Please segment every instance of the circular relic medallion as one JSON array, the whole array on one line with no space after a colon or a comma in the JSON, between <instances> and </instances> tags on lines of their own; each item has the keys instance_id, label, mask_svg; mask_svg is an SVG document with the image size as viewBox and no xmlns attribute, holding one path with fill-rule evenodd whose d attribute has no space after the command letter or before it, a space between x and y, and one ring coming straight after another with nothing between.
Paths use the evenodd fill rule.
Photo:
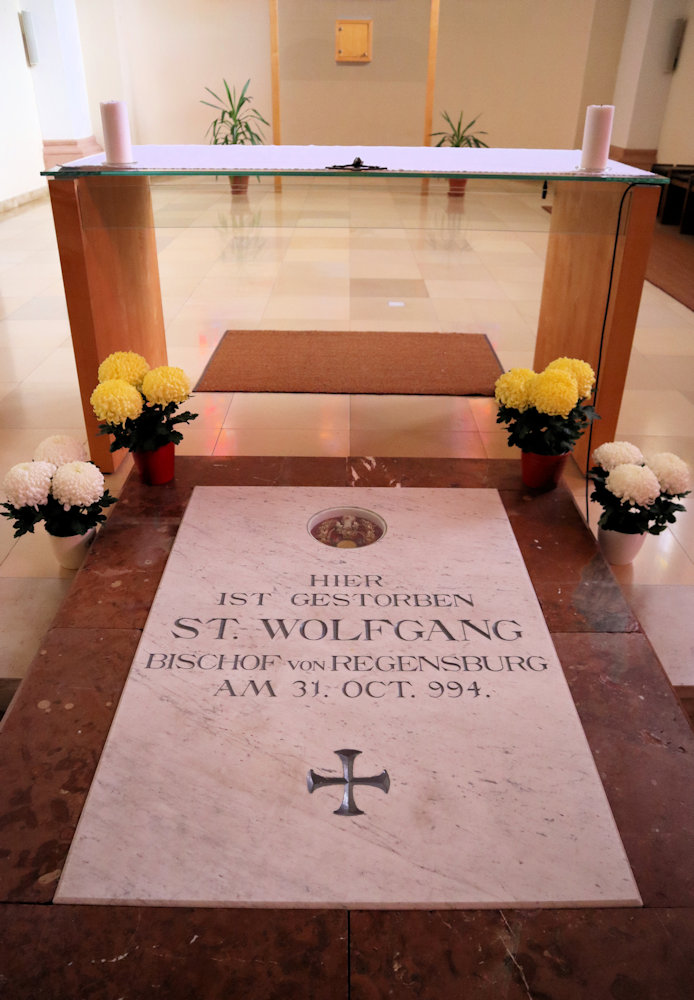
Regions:
<instances>
[{"instance_id":1,"label":"circular relic medallion","mask_svg":"<svg viewBox=\"0 0 694 1000\"><path fill-rule=\"evenodd\" d=\"M308 521L308 530L313 537L323 544L338 548L359 548L372 544L380 539L386 531L386 523L380 516L371 511L354 507L337 507L318 512Z\"/></svg>"}]
</instances>

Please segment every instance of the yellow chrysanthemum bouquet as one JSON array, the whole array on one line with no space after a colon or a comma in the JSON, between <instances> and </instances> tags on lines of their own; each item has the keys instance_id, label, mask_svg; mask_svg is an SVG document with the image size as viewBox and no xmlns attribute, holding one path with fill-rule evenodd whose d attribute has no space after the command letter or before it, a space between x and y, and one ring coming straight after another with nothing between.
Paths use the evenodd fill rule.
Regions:
<instances>
[{"instance_id":1,"label":"yellow chrysanthemum bouquet","mask_svg":"<svg viewBox=\"0 0 694 1000\"><path fill-rule=\"evenodd\" d=\"M190 397L190 382L184 371L178 367L162 366L152 369L142 356L131 351L111 353L100 365L98 371L98 384L92 393L90 401L101 428L100 433L113 435L110 451L126 448L132 452L152 452L169 443L178 444L183 436L175 425L192 421L198 415L187 411L177 412L178 406Z\"/></svg>"},{"instance_id":2,"label":"yellow chrysanthemum bouquet","mask_svg":"<svg viewBox=\"0 0 694 1000\"><path fill-rule=\"evenodd\" d=\"M525 368L513 368L499 377L495 385L495 397L498 403L497 423L506 423L510 446L518 446L522 451L543 455L561 455L571 451L592 420L599 419L593 407L585 403L593 391L595 376L590 364L578 359L562 357L552 361L540 374Z\"/></svg>"}]
</instances>

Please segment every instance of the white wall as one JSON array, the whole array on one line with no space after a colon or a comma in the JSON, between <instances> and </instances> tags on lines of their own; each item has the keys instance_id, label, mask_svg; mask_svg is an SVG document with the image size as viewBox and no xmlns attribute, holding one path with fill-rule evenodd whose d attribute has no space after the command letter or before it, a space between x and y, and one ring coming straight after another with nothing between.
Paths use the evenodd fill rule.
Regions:
<instances>
[{"instance_id":1,"label":"white wall","mask_svg":"<svg viewBox=\"0 0 694 1000\"><path fill-rule=\"evenodd\" d=\"M687 0L631 0L629 15L614 96L615 116L613 131L613 144L626 148L649 149L657 147L673 77L667 62L675 19L686 14ZM690 113L690 122L694 121L694 113Z\"/></svg>"},{"instance_id":2,"label":"white wall","mask_svg":"<svg viewBox=\"0 0 694 1000\"><path fill-rule=\"evenodd\" d=\"M628 0L442 0L433 129L439 128L441 110L480 115L491 145L577 148L587 103L612 102ZM250 76L256 105L268 120L271 116L269 4L264 0L75 0L84 62L90 124L100 140L99 102L113 97L128 100L133 138L136 143L204 143L212 112L202 104L206 85L218 89L223 77L238 86ZM283 142L336 142L336 125L365 142L422 142L429 0L280 0ZM0 202L42 187L41 130L32 88L32 71L26 66L17 15L23 0L0 0L0 92L11 97L1 102ZM659 159L694 163L694 129L690 98L694 90L694 0L653 0L651 6L670 15L677 3L685 5L691 19L679 68L663 82L671 87L663 113ZM328 35L334 17L374 16L376 26L391 23L400 10L403 22L374 35L374 60L368 67L336 68ZM302 48L313 12L326 22L309 47ZM631 0L636 9L650 0Z\"/></svg>"},{"instance_id":3,"label":"white wall","mask_svg":"<svg viewBox=\"0 0 694 1000\"><path fill-rule=\"evenodd\" d=\"M216 89L224 78L238 85L250 77L256 105L268 120L271 114L269 12L266 0L77 0L94 129L99 137L98 101L115 97L128 100L133 138L136 143L204 142L211 112L199 103L206 85ZM352 141L420 144L422 140L430 0L280 0L280 61L283 143ZM585 110L582 100L596 3L626 4L628 0L442 0L434 126L438 128L441 110L480 113L491 144L501 146L573 147ZM365 16L374 18L374 59L367 66L336 66L333 53L334 19ZM618 59L619 44L607 44L607 58ZM593 59L592 79L598 69Z\"/></svg>"},{"instance_id":4,"label":"white wall","mask_svg":"<svg viewBox=\"0 0 694 1000\"><path fill-rule=\"evenodd\" d=\"M582 142L585 120L585 110L589 105L613 104L615 85L618 73L623 41L629 10L629 3L624 0L599 0L594 7L590 38L584 71L582 92L579 101L579 114L573 147L579 148Z\"/></svg>"},{"instance_id":5,"label":"white wall","mask_svg":"<svg viewBox=\"0 0 694 1000\"><path fill-rule=\"evenodd\" d=\"M677 68L672 76L669 98L662 125L658 150L658 158L660 162L693 164L694 158L694 0L690 0L687 11L688 24Z\"/></svg>"},{"instance_id":6,"label":"white wall","mask_svg":"<svg viewBox=\"0 0 694 1000\"><path fill-rule=\"evenodd\" d=\"M85 138L92 135L74 0L22 0L22 7L31 13L38 51L38 64L31 70L43 140L59 140Z\"/></svg>"},{"instance_id":7,"label":"white wall","mask_svg":"<svg viewBox=\"0 0 694 1000\"><path fill-rule=\"evenodd\" d=\"M93 133L98 142L103 146L103 133L100 115L100 102L111 100L124 100L132 104L131 95L127 81L128 55L122 36L121 26L123 15L116 12L124 5L116 0L76 0L76 7L87 88L88 104ZM134 140L133 109L129 106L129 118ZM159 46L165 51L166 44L163 36Z\"/></svg>"},{"instance_id":8,"label":"white wall","mask_svg":"<svg viewBox=\"0 0 694 1000\"><path fill-rule=\"evenodd\" d=\"M30 192L45 188L46 182L39 174L43 168L42 141L31 76L32 70L27 65L18 17L19 4L12 0L0 0L0 92L3 96L0 102L0 204L20 200Z\"/></svg>"},{"instance_id":9,"label":"white wall","mask_svg":"<svg viewBox=\"0 0 694 1000\"><path fill-rule=\"evenodd\" d=\"M488 144L503 147L574 148L578 120L586 111L581 106L584 70L587 61L595 0L442 0L437 80L435 94L435 130L442 110L457 115L462 108L468 120L480 114L480 126L488 131Z\"/></svg>"},{"instance_id":10,"label":"white wall","mask_svg":"<svg viewBox=\"0 0 694 1000\"><path fill-rule=\"evenodd\" d=\"M99 102L115 98L127 100L133 142L145 144L206 143L205 133L214 112L202 105L206 85L217 91L224 76L230 84L242 84L250 77L255 105L269 121L271 114L269 5L264 0L94 0L76 0L95 136L102 141Z\"/></svg>"}]
</instances>

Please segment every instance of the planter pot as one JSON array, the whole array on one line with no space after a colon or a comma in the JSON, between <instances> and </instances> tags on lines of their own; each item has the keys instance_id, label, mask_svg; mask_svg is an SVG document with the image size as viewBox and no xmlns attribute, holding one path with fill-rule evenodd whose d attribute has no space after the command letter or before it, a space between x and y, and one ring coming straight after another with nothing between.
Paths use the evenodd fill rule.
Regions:
<instances>
[{"instance_id":1,"label":"planter pot","mask_svg":"<svg viewBox=\"0 0 694 1000\"><path fill-rule=\"evenodd\" d=\"M521 452L521 470L523 483L526 487L537 490L546 491L556 488L568 458L569 452L559 455L542 455L530 452Z\"/></svg>"},{"instance_id":2,"label":"planter pot","mask_svg":"<svg viewBox=\"0 0 694 1000\"><path fill-rule=\"evenodd\" d=\"M229 179L232 195L247 195L249 180L249 175L231 175Z\"/></svg>"},{"instance_id":3,"label":"planter pot","mask_svg":"<svg viewBox=\"0 0 694 1000\"><path fill-rule=\"evenodd\" d=\"M140 477L141 482L147 485L163 485L173 480L175 469L174 463L175 455L175 447L172 441L154 451L142 452L133 452L133 458Z\"/></svg>"},{"instance_id":4,"label":"planter pot","mask_svg":"<svg viewBox=\"0 0 694 1000\"><path fill-rule=\"evenodd\" d=\"M645 534L632 534L609 530L598 527L597 540L599 548L607 562L613 565L627 565L631 563L639 552L645 540Z\"/></svg>"},{"instance_id":5,"label":"planter pot","mask_svg":"<svg viewBox=\"0 0 694 1000\"><path fill-rule=\"evenodd\" d=\"M465 193L467 182L467 178L449 178L449 182L448 197L462 197Z\"/></svg>"},{"instance_id":6,"label":"planter pot","mask_svg":"<svg viewBox=\"0 0 694 1000\"><path fill-rule=\"evenodd\" d=\"M48 535L57 562L64 568L75 570L80 567L96 534L96 528L91 528L86 533L79 535L64 536Z\"/></svg>"}]
</instances>

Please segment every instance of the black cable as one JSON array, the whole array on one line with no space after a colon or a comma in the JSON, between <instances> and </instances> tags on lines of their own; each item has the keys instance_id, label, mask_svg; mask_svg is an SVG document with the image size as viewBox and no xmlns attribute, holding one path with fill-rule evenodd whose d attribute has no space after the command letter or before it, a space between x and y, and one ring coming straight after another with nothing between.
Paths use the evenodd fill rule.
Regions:
<instances>
[{"instance_id":1,"label":"black cable","mask_svg":"<svg viewBox=\"0 0 694 1000\"><path fill-rule=\"evenodd\" d=\"M593 394L596 401L600 377L605 336L609 309L611 300L618 245L621 227L621 220L626 198L632 188L639 186L638 182L630 182L624 191L619 205L609 278L602 326L599 344L598 359L595 374L595 384ZM585 514L586 524L589 525L589 484L588 473L590 466L590 458L592 447L593 422L591 420L588 433L588 445L586 458L585 479Z\"/></svg>"}]
</instances>

